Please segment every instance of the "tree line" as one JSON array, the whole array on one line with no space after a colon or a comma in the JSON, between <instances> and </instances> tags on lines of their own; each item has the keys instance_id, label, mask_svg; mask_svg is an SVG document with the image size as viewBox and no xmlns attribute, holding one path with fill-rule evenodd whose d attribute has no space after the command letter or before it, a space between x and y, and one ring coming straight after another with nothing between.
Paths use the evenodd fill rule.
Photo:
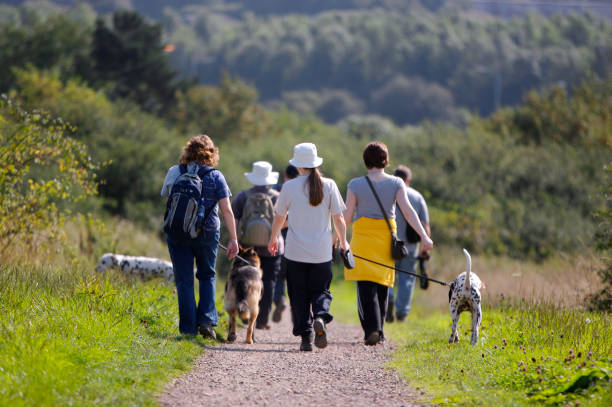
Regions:
<instances>
[{"instance_id":1,"label":"tree line","mask_svg":"<svg viewBox=\"0 0 612 407\"><path fill-rule=\"evenodd\" d=\"M158 192L166 170L175 163L186 139L198 131L209 134L221 150L220 166L235 193L249 185L242 175L255 158L272 162L278 170L286 165L294 144L308 140L316 143L325 160L324 173L336 179L344 194L348 180L363 173L361 151L368 141L379 138L390 146L392 165L407 164L414 170L414 184L430 202L434 238L441 244L459 244L478 252L543 259L559 250L571 251L591 242L598 222L591 215L601 204L600 186L604 183L603 165L609 162L612 139L612 82L594 77L568 90L558 86L546 91L528 93L519 106L502 109L489 118L467 117L462 126L431 122L420 126L401 126L375 115L349 115L336 125L329 125L312 115L301 115L287 109L268 110L258 102L258 89L227 73L217 87L179 80L181 73L171 70L160 27L131 12L121 12L108 21L93 19L88 27L65 15L30 20L31 24L3 24L0 28L0 60L11 64L0 63L3 92L27 112L36 112L71 123L57 131L84 144L97 167L89 170L97 175L99 195L74 204L62 203L76 210L108 213L135 221L157 231L163 211ZM29 129L11 110L0 111L2 145L13 137L13 128ZM109 45L115 56L103 66L97 64L96 54ZM20 173L23 179L38 179L41 169ZM165 104L164 92L171 88L173 102ZM127 81L118 72L140 72ZM4 188L3 199L10 199L11 188ZM158 84L156 73L171 80ZM40 134L56 135L56 131L36 130ZM77 161L89 162L80 155Z\"/></svg>"}]
</instances>

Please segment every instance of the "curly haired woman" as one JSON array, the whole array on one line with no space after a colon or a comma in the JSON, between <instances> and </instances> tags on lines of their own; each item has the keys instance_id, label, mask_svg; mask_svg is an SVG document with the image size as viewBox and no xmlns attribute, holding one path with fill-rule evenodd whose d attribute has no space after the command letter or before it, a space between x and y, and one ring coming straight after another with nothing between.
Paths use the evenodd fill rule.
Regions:
<instances>
[{"instance_id":1,"label":"curly haired woman","mask_svg":"<svg viewBox=\"0 0 612 407\"><path fill-rule=\"evenodd\" d=\"M200 232L195 239L181 239L167 235L167 242L173 266L179 306L179 332L196 335L198 331L205 337L216 339L216 335L213 327L217 325L218 317L215 305L215 295L216 277L215 268L220 231L220 220L217 212L220 207L230 238L226 253L231 260L238 252L238 245L234 217L230 202L231 193L223 175L219 170L206 171L218 164L219 154L210 137L206 135L199 135L191 138L183 148L178 165L172 166L167 173L161 191L162 197L169 197L174 183L181 174L181 167L188 172L198 173L202 181L202 201L207 215L204 219ZM194 291L194 275L193 270L194 258L197 266L196 276L199 282L199 302L196 307Z\"/></svg>"}]
</instances>

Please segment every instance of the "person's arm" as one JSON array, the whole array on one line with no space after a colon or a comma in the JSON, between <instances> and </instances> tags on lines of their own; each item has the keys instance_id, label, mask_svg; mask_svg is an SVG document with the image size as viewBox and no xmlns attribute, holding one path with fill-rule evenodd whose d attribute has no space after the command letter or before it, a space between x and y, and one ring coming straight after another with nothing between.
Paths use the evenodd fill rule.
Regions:
<instances>
[{"instance_id":1,"label":"person's arm","mask_svg":"<svg viewBox=\"0 0 612 407\"><path fill-rule=\"evenodd\" d=\"M405 190L402 188L397 191L396 196L396 200L401 211L407 221L419 235L421 238L422 246L422 250L426 251L431 249L433 246L433 241L429 237L425 229L421 223L416 212L410 203L407 197Z\"/></svg>"},{"instance_id":2,"label":"person's arm","mask_svg":"<svg viewBox=\"0 0 612 407\"><path fill-rule=\"evenodd\" d=\"M349 189L347 190L346 209L344 212L344 218L345 226L347 226L351 224L356 206L356 197L354 193Z\"/></svg>"},{"instance_id":3,"label":"person's arm","mask_svg":"<svg viewBox=\"0 0 612 407\"><path fill-rule=\"evenodd\" d=\"M341 212L332 216L333 221L336 233L338 236L340 241L340 245L341 249L345 252L349 250L350 248L349 244L346 238L346 225L343 213Z\"/></svg>"},{"instance_id":4,"label":"person's arm","mask_svg":"<svg viewBox=\"0 0 612 407\"><path fill-rule=\"evenodd\" d=\"M222 213L226 227L227 227L230 237L227 247L226 254L230 260L237 255L238 251L238 245L236 229L236 225L234 215L231 206L230 201L228 196L219 200L218 203Z\"/></svg>"},{"instance_id":5,"label":"person's arm","mask_svg":"<svg viewBox=\"0 0 612 407\"><path fill-rule=\"evenodd\" d=\"M268 251L273 255L277 254L278 246L278 236L287 216L285 215L281 215L275 214L274 221L273 221L271 233L268 245Z\"/></svg>"}]
</instances>

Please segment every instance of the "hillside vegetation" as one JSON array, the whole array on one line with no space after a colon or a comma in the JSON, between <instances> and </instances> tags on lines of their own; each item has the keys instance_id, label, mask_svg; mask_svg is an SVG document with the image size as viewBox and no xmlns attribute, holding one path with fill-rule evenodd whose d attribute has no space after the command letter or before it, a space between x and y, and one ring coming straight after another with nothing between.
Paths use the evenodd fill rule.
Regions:
<instances>
[{"instance_id":1,"label":"hillside vegetation","mask_svg":"<svg viewBox=\"0 0 612 407\"><path fill-rule=\"evenodd\" d=\"M159 190L166 169L174 164L187 137L203 131L213 137L221 152L220 168L225 174L234 193L248 185L242 174L256 160L268 160L281 169L290 157L292 146L303 141L316 142L324 159L323 172L337 181L343 193L348 180L363 173L360 153L367 142L379 138L390 146L392 165L407 164L414 169L414 186L422 191L431 205L433 234L437 242L459 244L476 251L542 259L559 250L572 251L591 245L595 222L592 216L602 203L601 191L612 138L612 87L609 80L590 79L568 92L562 88L529 93L519 107L503 109L487 119L468 118L462 127L440 124L400 127L377 116L350 115L333 127L313 116L299 115L288 110L268 111L258 103L258 90L236 78L226 74L218 86L204 86L178 80L178 72L170 70L159 28L133 13L120 12L108 23L101 20L87 28L69 16L53 15L40 19L30 15L32 25L6 23L0 27L2 42L15 45L14 39L23 38L20 46L1 47L4 60L12 62L3 87L14 101L22 104L27 110L41 109L70 123L67 133L88 147L94 163L103 164L97 172L101 199L90 199L80 205L87 209L101 208L158 230L162 213ZM134 72L134 81L125 81L120 72L142 66ZM160 95L171 90L175 102L161 103ZM55 48L47 49L44 38L55 38ZM106 55L105 49L123 50ZM173 79L160 85L160 77Z\"/></svg>"}]
</instances>

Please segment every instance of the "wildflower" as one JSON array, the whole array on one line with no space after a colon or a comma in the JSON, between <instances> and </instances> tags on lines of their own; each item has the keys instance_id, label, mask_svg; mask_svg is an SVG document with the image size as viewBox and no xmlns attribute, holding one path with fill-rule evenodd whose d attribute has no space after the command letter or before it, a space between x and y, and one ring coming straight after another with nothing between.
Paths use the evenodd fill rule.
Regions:
<instances>
[{"instance_id":1,"label":"wildflower","mask_svg":"<svg viewBox=\"0 0 612 407\"><path fill-rule=\"evenodd\" d=\"M532 362L534 362L535 364L536 360L535 357L533 357L531 358Z\"/></svg>"},{"instance_id":2,"label":"wildflower","mask_svg":"<svg viewBox=\"0 0 612 407\"><path fill-rule=\"evenodd\" d=\"M591 323L590 317L589 319L588 316L585 320L586 323L589 324Z\"/></svg>"}]
</instances>

